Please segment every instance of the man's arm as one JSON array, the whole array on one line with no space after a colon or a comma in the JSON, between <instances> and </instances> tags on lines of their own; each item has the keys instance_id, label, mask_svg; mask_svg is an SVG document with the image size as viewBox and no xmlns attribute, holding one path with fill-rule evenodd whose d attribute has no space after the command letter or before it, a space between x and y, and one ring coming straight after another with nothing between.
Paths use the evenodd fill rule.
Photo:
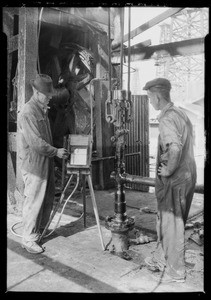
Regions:
<instances>
[{"instance_id":1,"label":"man's arm","mask_svg":"<svg viewBox=\"0 0 211 300\"><path fill-rule=\"evenodd\" d=\"M169 146L168 153L168 160L167 165L165 165L162 163L161 162L161 166L158 167L158 175L162 176L167 177L172 175L179 165L181 156L181 147L177 147L179 146L176 144L172 144Z\"/></svg>"},{"instance_id":2,"label":"man's arm","mask_svg":"<svg viewBox=\"0 0 211 300\"><path fill-rule=\"evenodd\" d=\"M52 157L57 155L57 148L56 148L52 146L44 140L42 138L40 133L38 129L38 125L35 116L25 114L21 116L21 122L20 120L21 125L20 128L27 143L33 150L45 156Z\"/></svg>"},{"instance_id":3,"label":"man's arm","mask_svg":"<svg viewBox=\"0 0 211 300\"><path fill-rule=\"evenodd\" d=\"M162 164L159 166L158 171L158 175L166 177L171 176L179 166L181 157L182 149L182 144L181 139L182 135L179 133L177 128L173 120L168 118L161 120L159 128L161 140L165 150L165 154L167 157L167 163L166 165Z\"/></svg>"}]
</instances>

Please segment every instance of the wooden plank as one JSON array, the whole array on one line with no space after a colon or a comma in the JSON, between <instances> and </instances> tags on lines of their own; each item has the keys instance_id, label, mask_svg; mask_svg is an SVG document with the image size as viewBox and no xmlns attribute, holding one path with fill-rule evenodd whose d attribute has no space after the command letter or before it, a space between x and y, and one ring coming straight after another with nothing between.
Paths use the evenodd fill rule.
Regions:
<instances>
[{"instance_id":1,"label":"wooden plank","mask_svg":"<svg viewBox=\"0 0 211 300\"><path fill-rule=\"evenodd\" d=\"M99 25L98 23L94 23L90 21L86 20L86 18L78 15L76 15L75 11L73 15L68 7L68 9L63 8L51 7L45 7L42 14L42 22L67 27L67 25L71 26L75 26L79 27L82 31L87 30L87 26L93 28L91 29L100 33L103 33L104 31Z\"/></svg>"},{"instance_id":2,"label":"wooden plank","mask_svg":"<svg viewBox=\"0 0 211 300\"><path fill-rule=\"evenodd\" d=\"M19 7L4 7L3 10L8 12L12 15L18 15L19 13Z\"/></svg>"},{"instance_id":3,"label":"wooden plank","mask_svg":"<svg viewBox=\"0 0 211 300\"><path fill-rule=\"evenodd\" d=\"M17 150L16 139L17 133L15 132L8 132L8 147L10 152L16 152Z\"/></svg>"},{"instance_id":4,"label":"wooden plank","mask_svg":"<svg viewBox=\"0 0 211 300\"><path fill-rule=\"evenodd\" d=\"M19 113L24 105L30 98L32 94L32 89L30 84L30 80L35 78L37 71L38 40L37 30L38 20L38 7L19 7L19 32L18 55L18 87L17 116L17 125L19 122ZM21 163L19 157L19 131L17 131L17 155L16 168L17 172L16 177L16 185L21 194L23 192L23 182L21 173L20 168Z\"/></svg>"},{"instance_id":5,"label":"wooden plank","mask_svg":"<svg viewBox=\"0 0 211 300\"><path fill-rule=\"evenodd\" d=\"M95 85L95 119L96 127L95 125L96 131L96 146L97 156L99 157L103 157L103 143L102 138L103 140L102 121L101 105L102 97L102 85L100 82L96 82ZM99 161L98 163L99 173L99 179L98 177L100 187L104 189L103 167L103 161Z\"/></svg>"},{"instance_id":6,"label":"wooden plank","mask_svg":"<svg viewBox=\"0 0 211 300\"><path fill-rule=\"evenodd\" d=\"M12 62L12 58L13 56L10 50L11 47L9 42L11 37L13 36L14 18L13 12L12 8L4 7L3 10L3 32L6 34L7 38L7 61L7 96L8 110L9 108L9 101L11 98L11 87L10 89L11 82L11 78Z\"/></svg>"},{"instance_id":7,"label":"wooden plank","mask_svg":"<svg viewBox=\"0 0 211 300\"><path fill-rule=\"evenodd\" d=\"M8 52L9 54L16 50L18 50L18 43L19 35L15 35L15 36L10 37L8 43Z\"/></svg>"},{"instance_id":8,"label":"wooden plank","mask_svg":"<svg viewBox=\"0 0 211 300\"><path fill-rule=\"evenodd\" d=\"M108 25L108 8L98 7L94 8L88 7L86 9L86 13L85 18L88 20L93 21L106 25ZM111 23L113 23L113 13L115 8L110 8L111 14L110 12L111 18Z\"/></svg>"},{"instance_id":9,"label":"wooden plank","mask_svg":"<svg viewBox=\"0 0 211 300\"><path fill-rule=\"evenodd\" d=\"M183 8L171 8L159 15L147 22L136 28L130 32L130 37L131 39L149 29L161 22L182 10ZM124 36L124 42L128 41L128 34L127 34L125 35Z\"/></svg>"},{"instance_id":10,"label":"wooden plank","mask_svg":"<svg viewBox=\"0 0 211 300\"><path fill-rule=\"evenodd\" d=\"M12 161L11 154L10 152L7 152L7 195L9 203L7 204L11 205L15 205L16 204L16 200L14 195L16 187L16 182L15 173Z\"/></svg>"}]
</instances>

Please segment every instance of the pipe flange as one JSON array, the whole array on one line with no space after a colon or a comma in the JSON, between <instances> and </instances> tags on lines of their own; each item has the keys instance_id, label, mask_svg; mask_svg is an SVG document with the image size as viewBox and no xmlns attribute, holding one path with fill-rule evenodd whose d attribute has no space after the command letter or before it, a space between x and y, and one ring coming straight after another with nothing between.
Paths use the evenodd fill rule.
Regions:
<instances>
[{"instance_id":1,"label":"pipe flange","mask_svg":"<svg viewBox=\"0 0 211 300\"><path fill-rule=\"evenodd\" d=\"M107 217L105 221L105 227L109 230L113 232L123 233L133 229L133 228L135 224L135 220L133 218L129 217L124 221L120 222L115 218L115 216L113 217Z\"/></svg>"}]
</instances>

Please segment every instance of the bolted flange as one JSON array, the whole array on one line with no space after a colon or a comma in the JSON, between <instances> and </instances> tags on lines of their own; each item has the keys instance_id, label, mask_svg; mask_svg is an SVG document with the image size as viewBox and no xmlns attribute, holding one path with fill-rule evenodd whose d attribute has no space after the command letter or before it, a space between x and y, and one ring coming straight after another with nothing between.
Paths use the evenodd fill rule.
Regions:
<instances>
[{"instance_id":1,"label":"bolted flange","mask_svg":"<svg viewBox=\"0 0 211 300\"><path fill-rule=\"evenodd\" d=\"M113 252L117 255L125 259L131 259L127 256L129 255L124 254L127 249L128 251L129 245L129 240L128 235L129 231L133 229L134 227L135 222L133 218L127 217L125 221L119 222L115 217L107 217L105 223L105 227L112 232L112 240Z\"/></svg>"}]
</instances>

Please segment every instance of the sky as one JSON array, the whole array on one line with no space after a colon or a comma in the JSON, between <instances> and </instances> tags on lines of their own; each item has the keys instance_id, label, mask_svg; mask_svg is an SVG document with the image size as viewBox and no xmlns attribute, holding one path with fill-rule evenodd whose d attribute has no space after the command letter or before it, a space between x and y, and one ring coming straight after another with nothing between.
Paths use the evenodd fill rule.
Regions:
<instances>
[{"instance_id":1,"label":"sky","mask_svg":"<svg viewBox=\"0 0 211 300\"><path fill-rule=\"evenodd\" d=\"M156 70L155 63L154 59L145 60L141 61L131 62L131 66L133 69L131 69L131 92L134 94L145 94L146 92L142 89L146 82L155 78L156 76ZM159 15L171 7L131 7L131 30L132 30L138 27ZM160 26L159 26L162 22L156 25L135 37L135 38L131 39L131 47L132 45L151 39L151 45L159 44L160 36ZM128 32L128 7L125 7L125 16L124 33L127 34ZM124 78L125 87L123 87L127 89L127 66L124 67L125 71ZM158 113L151 109L153 117ZM165 20L165 22L170 21L170 18ZM132 72L135 68L136 72ZM127 43L124 44L127 45Z\"/></svg>"},{"instance_id":2,"label":"sky","mask_svg":"<svg viewBox=\"0 0 211 300\"><path fill-rule=\"evenodd\" d=\"M131 7L131 30L132 30L140 26L146 22L152 19L165 11L169 9L169 7ZM160 27L158 26L162 23L158 23L160 24L158 25L153 26L152 28L147 30L131 40L131 46L138 43L146 40L151 39L152 45L157 44L159 44L160 32ZM124 28L125 34L128 33L128 7L125 7L125 24ZM166 19L165 22L168 22L168 19Z\"/></svg>"},{"instance_id":3,"label":"sky","mask_svg":"<svg viewBox=\"0 0 211 300\"><path fill-rule=\"evenodd\" d=\"M130 85L131 93L140 95L146 94L146 91L143 90L145 83L157 77L155 63L154 59L145 60L132 62L131 63L131 75ZM138 27L154 18L170 8L171 7L131 7L131 30L132 30ZM133 45L151 39L151 45L155 45L159 44L161 31L160 30L160 26L163 22L161 22L157 25L156 25L135 37L136 38L131 39L131 46ZM128 7L125 7L124 34L128 34ZM128 79L127 72L128 70L126 65L123 70L125 70L123 77L123 88L127 90L127 85ZM149 110L150 118L157 118L158 112L150 105ZM165 22L170 22L170 18L164 20ZM133 72L134 68L137 71ZM124 44L127 45L127 43Z\"/></svg>"}]
</instances>

